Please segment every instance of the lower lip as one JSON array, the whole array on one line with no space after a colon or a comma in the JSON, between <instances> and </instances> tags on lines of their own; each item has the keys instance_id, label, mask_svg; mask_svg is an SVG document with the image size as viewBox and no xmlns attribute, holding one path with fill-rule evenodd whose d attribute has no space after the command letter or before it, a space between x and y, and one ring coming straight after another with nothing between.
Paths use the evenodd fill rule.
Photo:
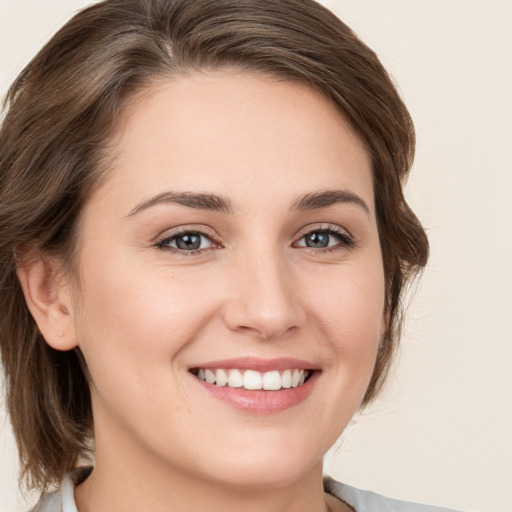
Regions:
<instances>
[{"instance_id":1,"label":"lower lip","mask_svg":"<svg viewBox=\"0 0 512 512\"><path fill-rule=\"evenodd\" d=\"M302 385L295 388L282 389L269 391L265 390L247 390L243 388L233 388L226 386L217 386L194 377L199 384L215 398L226 403L231 406L249 412L263 414L267 414L280 412L298 405L308 397L316 383L320 374L320 371L314 371L307 381Z\"/></svg>"}]
</instances>

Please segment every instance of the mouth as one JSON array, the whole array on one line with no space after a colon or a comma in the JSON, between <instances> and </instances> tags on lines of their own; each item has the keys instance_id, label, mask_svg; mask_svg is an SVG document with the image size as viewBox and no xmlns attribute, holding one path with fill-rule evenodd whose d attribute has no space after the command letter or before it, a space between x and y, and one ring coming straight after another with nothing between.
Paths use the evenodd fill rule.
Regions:
<instances>
[{"instance_id":1,"label":"mouth","mask_svg":"<svg viewBox=\"0 0 512 512\"><path fill-rule=\"evenodd\" d=\"M189 369L189 373L209 396L230 406L248 413L257 414L267 414L276 413L297 406L306 400L316 386L322 371L320 367L312 363L293 358L284 358L268 360L248 357L199 364Z\"/></svg>"},{"instance_id":2,"label":"mouth","mask_svg":"<svg viewBox=\"0 0 512 512\"><path fill-rule=\"evenodd\" d=\"M286 389L296 388L304 385L312 375L314 370L306 369L292 368L281 370L274 370L263 372L251 369L221 368L195 368L190 371L194 375L200 380L218 387L241 388L252 391L256 390L275 391Z\"/></svg>"}]
</instances>

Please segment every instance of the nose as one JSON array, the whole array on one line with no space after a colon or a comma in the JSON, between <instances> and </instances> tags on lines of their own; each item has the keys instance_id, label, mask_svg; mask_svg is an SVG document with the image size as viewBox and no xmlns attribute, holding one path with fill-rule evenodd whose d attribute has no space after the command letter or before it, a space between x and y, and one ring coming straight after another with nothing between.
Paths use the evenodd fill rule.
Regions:
<instances>
[{"instance_id":1,"label":"nose","mask_svg":"<svg viewBox=\"0 0 512 512\"><path fill-rule=\"evenodd\" d=\"M231 283L229 296L224 309L224 317L227 327L231 330L265 340L278 339L301 327L305 320L305 312L299 301L299 284L293 276L293 271L282 257L275 253L265 253L242 257L235 267L230 267Z\"/></svg>"}]
</instances>

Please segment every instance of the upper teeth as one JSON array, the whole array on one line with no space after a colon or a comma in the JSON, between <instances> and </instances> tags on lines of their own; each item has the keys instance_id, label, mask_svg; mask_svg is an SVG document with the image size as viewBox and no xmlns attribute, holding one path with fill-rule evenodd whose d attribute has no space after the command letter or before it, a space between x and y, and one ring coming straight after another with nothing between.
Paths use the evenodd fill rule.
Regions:
<instances>
[{"instance_id":1,"label":"upper teeth","mask_svg":"<svg viewBox=\"0 0 512 512\"><path fill-rule=\"evenodd\" d=\"M276 370L267 372L259 372L254 370L222 369L199 369L197 374L198 378L212 384L219 386L226 386L236 388L242 387L248 390L277 390L284 388L296 387L304 384L305 380L309 375L310 371L302 369L288 369L281 372Z\"/></svg>"}]
</instances>

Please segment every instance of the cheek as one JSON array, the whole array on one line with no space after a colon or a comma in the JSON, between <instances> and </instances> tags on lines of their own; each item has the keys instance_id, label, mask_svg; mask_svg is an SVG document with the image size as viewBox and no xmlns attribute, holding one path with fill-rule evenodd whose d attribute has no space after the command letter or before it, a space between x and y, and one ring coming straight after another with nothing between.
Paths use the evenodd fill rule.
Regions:
<instances>
[{"instance_id":1,"label":"cheek","mask_svg":"<svg viewBox=\"0 0 512 512\"><path fill-rule=\"evenodd\" d=\"M206 285L199 280L184 274L175 274L169 269L158 268L144 271L135 271L136 265L127 265L123 268L122 259L118 259L114 269L103 263L92 272L84 272L84 291L80 307L81 313L77 323L79 342L93 377L100 372L117 372L120 379L127 373L131 380L142 380L147 370L169 372L169 363L179 360L180 352L194 337L201 328L215 312L215 299L211 292L204 289Z\"/></svg>"},{"instance_id":2,"label":"cheek","mask_svg":"<svg viewBox=\"0 0 512 512\"><path fill-rule=\"evenodd\" d=\"M353 271L347 267L341 270L340 275L332 277L323 288L322 293L316 293L314 298L315 306L315 311L319 319L318 323L326 333L334 348L341 353L363 354L378 344L381 336L384 316L385 296L383 272L378 260L375 265L367 266L362 270Z\"/></svg>"},{"instance_id":3,"label":"cheek","mask_svg":"<svg viewBox=\"0 0 512 512\"><path fill-rule=\"evenodd\" d=\"M334 424L345 425L360 403L370 382L373 373L382 332L384 313L384 299L385 295L383 271L380 261L376 259L374 263L358 269L346 267L336 279L330 280L323 293L316 295L316 323L322 331L322 337L328 342L332 355L329 362L329 371L325 373L329 380L329 385L337 403L344 405L337 408L335 414L341 416Z\"/></svg>"},{"instance_id":4,"label":"cheek","mask_svg":"<svg viewBox=\"0 0 512 512\"><path fill-rule=\"evenodd\" d=\"M78 323L80 346L87 364L90 376L96 426L100 430L109 430L104 426L112 423L126 426L136 436L141 435L148 439L166 439L171 429L174 437L190 429L190 412L184 409L183 396L188 396L182 376L184 355L216 310L212 290L199 293L200 280L161 269L137 273L125 271L118 265L115 272L97 270L87 276L82 303L82 314ZM141 424L140 418L146 418Z\"/></svg>"}]
</instances>

